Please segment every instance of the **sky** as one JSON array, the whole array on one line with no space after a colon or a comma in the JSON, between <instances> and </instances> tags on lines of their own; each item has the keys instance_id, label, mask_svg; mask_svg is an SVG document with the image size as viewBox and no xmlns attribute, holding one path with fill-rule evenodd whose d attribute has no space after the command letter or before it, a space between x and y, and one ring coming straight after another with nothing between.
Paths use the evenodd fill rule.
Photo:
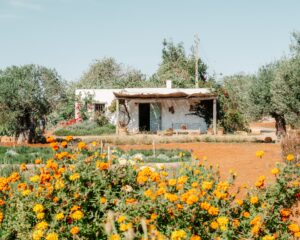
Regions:
<instances>
[{"instance_id":1,"label":"sky","mask_svg":"<svg viewBox=\"0 0 300 240\"><path fill-rule=\"evenodd\" d=\"M130 67L138 69L149 76L157 70L161 60L162 42L164 38L171 39L176 43L183 42L188 54L194 41L194 35L198 34L200 40L199 55L208 66L209 73L218 76L230 75L238 73L255 73L260 66L273 61L289 53L289 45L291 41L291 32L300 30L300 0L147 0L0 0L0 69L13 65L37 64L56 69L63 78L69 81L77 81L95 60L105 57L113 57L118 61Z\"/></svg>"}]
</instances>

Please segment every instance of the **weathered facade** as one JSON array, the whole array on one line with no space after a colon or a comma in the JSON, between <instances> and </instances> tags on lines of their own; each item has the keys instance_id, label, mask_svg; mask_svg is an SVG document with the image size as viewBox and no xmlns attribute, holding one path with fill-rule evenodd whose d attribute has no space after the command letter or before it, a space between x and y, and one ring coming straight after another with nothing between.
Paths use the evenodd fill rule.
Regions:
<instances>
[{"instance_id":1,"label":"weathered facade","mask_svg":"<svg viewBox=\"0 0 300 240\"><path fill-rule=\"evenodd\" d=\"M163 130L171 129L176 130L193 130L202 133L207 132L208 126L204 119L198 116L193 113L193 106L202 101L213 101L212 108L213 116L212 127L216 132L216 102L217 96L206 88L180 89L169 88L136 88L114 89L80 89L76 90L76 95L82 99L88 96L91 98L88 108L91 118L93 118L93 114L98 111L102 111L117 128L117 133L122 129L126 128L127 132L134 133L143 132L145 131L154 133ZM80 103L76 103L75 110L76 118L80 114L79 107Z\"/></svg>"}]
</instances>

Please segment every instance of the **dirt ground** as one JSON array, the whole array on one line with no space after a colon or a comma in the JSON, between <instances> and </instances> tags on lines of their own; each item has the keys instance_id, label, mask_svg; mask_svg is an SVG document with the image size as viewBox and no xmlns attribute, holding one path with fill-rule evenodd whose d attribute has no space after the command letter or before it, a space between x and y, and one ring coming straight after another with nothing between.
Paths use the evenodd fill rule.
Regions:
<instances>
[{"instance_id":1,"label":"dirt ground","mask_svg":"<svg viewBox=\"0 0 300 240\"><path fill-rule=\"evenodd\" d=\"M171 144L162 144L156 145L157 149L161 148L172 149L178 149L192 150L201 160L205 155L207 158L207 163L215 166L219 165L221 176L225 180L228 176L231 169L237 173L236 183L237 187L246 184L249 186L253 186L259 176L263 175L267 176L267 180L272 181L273 178L270 170L275 166L276 162L280 162L281 151L279 144L245 143L175 143ZM152 149L152 145L124 145L119 147L125 150L134 149ZM255 153L260 150L264 150L265 154L261 159L256 157Z\"/></svg>"}]
</instances>

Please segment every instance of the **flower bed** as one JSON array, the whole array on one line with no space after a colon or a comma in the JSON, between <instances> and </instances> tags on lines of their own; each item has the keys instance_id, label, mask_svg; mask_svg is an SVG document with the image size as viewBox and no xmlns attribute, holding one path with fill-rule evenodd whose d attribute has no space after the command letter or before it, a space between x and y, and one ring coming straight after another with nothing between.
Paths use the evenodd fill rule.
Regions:
<instances>
[{"instance_id":1,"label":"flower bed","mask_svg":"<svg viewBox=\"0 0 300 240\"><path fill-rule=\"evenodd\" d=\"M194 161L188 164L183 163L178 171L170 173L164 168L141 167L132 161L120 165L117 155L100 154L99 145L95 142L88 145L83 142L72 144L72 137L68 137L65 141L58 143L52 138L48 139L54 152L52 159L39 159L35 161L37 167L35 171L28 171L25 164L20 165L20 172L13 172L8 178L0 177L0 220L1 224L0 231L1 239L44 239L48 240L67 239L166 239L179 240L190 239L194 240L205 239L261 239L265 240L276 239L289 239L300 236L299 226L291 220L292 212L291 208L300 196L299 183L299 164L295 162L293 155L288 155L285 162L271 170L277 179L273 184L267 186L265 177L261 176L251 191L242 199L237 198L239 192L232 189L234 182L234 173L227 182L221 180L217 169L203 164L201 160ZM258 152L257 156L263 159L263 152Z\"/></svg>"}]
</instances>

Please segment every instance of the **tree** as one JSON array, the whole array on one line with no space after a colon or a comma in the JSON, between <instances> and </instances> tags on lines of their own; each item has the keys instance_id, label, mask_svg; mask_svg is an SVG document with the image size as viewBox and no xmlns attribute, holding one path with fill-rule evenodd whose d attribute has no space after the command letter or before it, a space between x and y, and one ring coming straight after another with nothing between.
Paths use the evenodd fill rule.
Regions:
<instances>
[{"instance_id":1,"label":"tree","mask_svg":"<svg viewBox=\"0 0 300 240\"><path fill-rule=\"evenodd\" d=\"M271 114L275 118L278 125L278 130L285 134L285 123L290 124L292 128L300 127L300 57L294 57L290 59L286 59L282 60L278 68L274 79L271 84Z\"/></svg>"},{"instance_id":2,"label":"tree","mask_svg":"<svg viewBox=\"0 0 300 240\"><path fill-rule=\"evenodd\" d=\"M100 60L96 60L93 64L91 64L87 72L84 73L80 80L77 84L77 88L101 88L99 89L108 88L114 88L135 87L143 87L145 80L145 76L139 71L134 69L128 68L123 67L122 64L116 62L116 60L112 58L104 58Z\"/></svg>"},{"instance_id":3,"label":"tree","mask_svg":"<svg viewBox=\"0 0 300 240\"><path fill-rule=\"evenodd\" d=\"M163 43L162 56L162 61L157 72L157 76L159 80L156 84L159 83L160 86L164 86L167 79L168 80L172 80L175 87L179 87L183 88L190 87L195 87L195 58L193 55L187 56L184 48L183 43L175 44L171 41L164 39ZM204 64L200 58L198 62L198 70L201 81L202 79L202 83L206 81L207 65Z\"/></svg>"},{"instance_id":4,"label":"tree","mask_svg":"<svg viewBox=\"0 0 300 240\"><path fill-rule=\"evenodd\" d=\"M55 70L49 69L45 67L34 65L25 65L20 67L12 66L0 71L0 126L8 133L17 137L22 136L29 142L34 141L36 137L35 132L39 119L43 119L54 109L64 93L64 89L62 80Z\"/></svg>"}]
</instances>

